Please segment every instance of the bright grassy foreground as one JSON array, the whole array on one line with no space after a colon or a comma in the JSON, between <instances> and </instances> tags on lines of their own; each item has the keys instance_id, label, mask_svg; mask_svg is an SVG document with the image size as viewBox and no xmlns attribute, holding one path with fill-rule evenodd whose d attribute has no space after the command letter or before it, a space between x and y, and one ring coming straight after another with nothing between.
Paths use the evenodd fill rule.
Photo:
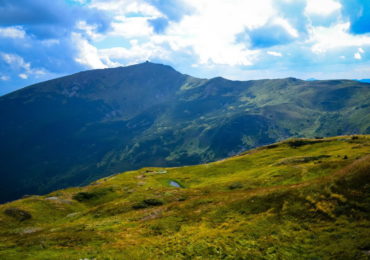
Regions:
<instances>
[{"instance_id":1,"label":"bright grassy foreground","mask_svg":"<svg viewBox=\"0 0 370 260\"><path fill-rule=\"evenodd\" d=\"M9 203L0 206L0 259L236 259L370 259L370 136L358 135L314 140L310 139L291 140L249 151L241 155L217 162L203 165L174 168L146 168L117 175L100 180L86 187L65 189L43 196L33 196Z\"/></svg>"}]
</instances>

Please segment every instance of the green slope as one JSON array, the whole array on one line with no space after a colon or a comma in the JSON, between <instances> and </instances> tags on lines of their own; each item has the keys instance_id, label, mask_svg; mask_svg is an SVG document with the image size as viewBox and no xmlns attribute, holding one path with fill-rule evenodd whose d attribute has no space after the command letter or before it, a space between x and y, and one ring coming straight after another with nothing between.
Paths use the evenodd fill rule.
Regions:
<instances>
[{"instance_id":1,"label":"green slope","mask_svg":"<svg viewBox=\"0 0 370 260\"><path fill-rule=\"evenodd\" d=\"M370 134L370 84L346 80L318 81L308 82L292 78L272 80L244 81L232 81L221 78L207 80L194 78L180 73L168 66L150 63L142 63L134 66L88 71L34 85L0 98L0 202L18 198L25 194L45 193L56 189L83 184L114 173L149 166L179 166L203 163L218 160L251 148L272 143L290 137L332 136L346 134Z\"/></svg>"},{"instance_id":2,"label":"green slope","mask_svg":"<svg viewBox=\"0 0 370 260\"><path fill-rule=\"evenodd\" d=\"M116 175L99 180L85 187L60 190L44 196L32 196L6 204L0 205L0 259L247 259L369 259L370 241L370 135L344 136L322 139L293 139L248 151L238 156L208 164L184 167L166 168L145 168ZM178 187L170 186L171 181L176 183Z\"/></svg>"}]
</instances>

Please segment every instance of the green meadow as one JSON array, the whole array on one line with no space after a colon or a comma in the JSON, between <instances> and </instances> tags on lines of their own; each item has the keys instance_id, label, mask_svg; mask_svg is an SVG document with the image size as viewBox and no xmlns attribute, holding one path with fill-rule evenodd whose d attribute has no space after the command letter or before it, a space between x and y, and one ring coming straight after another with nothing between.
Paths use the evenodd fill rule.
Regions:
<instances>
[{"instance_id":1,"label":"green meadow","mask_svg":"<svg viewBox=\"0 0 370 260\"><path fill-rule=\"evenodd\" d=\"M101 179L86 186L59 190L43 196L26 196L19 200L0 205L0 259L313 259L370 259L370 135L357 135L317 139L291 139L245 152L236 156L208 164L169 168L147 168L126 172Z\"/></svg>"}]
</instances>

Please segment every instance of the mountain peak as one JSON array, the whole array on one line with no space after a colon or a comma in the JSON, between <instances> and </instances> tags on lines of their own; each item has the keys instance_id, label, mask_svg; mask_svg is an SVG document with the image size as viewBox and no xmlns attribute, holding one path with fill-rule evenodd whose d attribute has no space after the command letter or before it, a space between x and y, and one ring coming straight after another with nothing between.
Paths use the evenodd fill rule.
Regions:
<instances>
[{"instance_id":1,"label":"mountain peak","mask_svg":"<svg viewBox=\"0 0 370 260\"><path fill-rule=\"evenodd\" d=\"M140 63L135 64L123 67L119 67L122 68L141 68L139 69L148 68L167 69L169 69L175 71L177 71L174 68L168 65L163 64L159 63L155 63L147 60L147 61ZM179 71L178 73L180 73Z\"/></svg>"}]
</instances>

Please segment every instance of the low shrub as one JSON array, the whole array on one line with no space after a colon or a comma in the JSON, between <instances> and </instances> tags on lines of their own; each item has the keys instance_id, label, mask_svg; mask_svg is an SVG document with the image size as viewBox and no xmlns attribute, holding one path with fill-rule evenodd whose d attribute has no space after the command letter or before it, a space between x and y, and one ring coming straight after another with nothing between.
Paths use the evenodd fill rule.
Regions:
<instances>
[{"instance_id":1,"label":"low shrub","mask_svg":"<svg viewBox=\"0 0 370 260\"><path fill-rule=\"evenodd\" d=\"M265 146L266 149L272 149L277 147L280 146L276 144L273 144Z\"/></svg>"},{"instance_id":2,"label":"low shrub","mask_svg":"<svg viewBox=\"0 0 370 260\"><path fill-rule=\"evenodd\" d=\"M73 194L73 199L78 201L81 202L85 201L90 200L97 197L98 196L94 193L86 192L80 192L78 193L74 195Z\"/></svg>"},{"instance_id":3,"label":"low shrub","mask_svg":"<svg viewBox=\"0 0 370 260\"><path fill-rule=\"evenodd\" d=\"M24 221L32 218L32 215L28 212L24 210L17 208L9 208L5 210L4 213L5 214L19 221Z\"/></svg>"},{"instance_id":4,"label":"low shrub","mask_svg":"<svg viewBox=\"0 0 370 260\"><path fill-rule=\"evenodd\" d=\"M159 206L163 205L163 202L157 199L153 198L151 199L144 199L143 201L133 204L132 207L134 209L140 209L147 208L153 206Z\"/></svg>"},{"instance_id":5,"label":"low shrub","mask_svg":"<svg viewBox=\"0 0 370 260\"><path fill-rule=\"evenodd\" d=\"M243 184L239 182L236 182L231 184L227 187L231 190L243 188Z\"/></svg>"},{"instance_id":6,"label":"low shrub","mask_svg":"<svg viewBox=\"0 0 370 260\"><path fill-rule=\"evenodd\" d=\"M305 145L318 143L323 142L325 141L321 140L308 140L299 139L295 140L291 140L287 142L288 145L293 148L297 148Z\"/></svg>"},{"instance_id":7,"label":"low shrub","mask_svg":"<svg viewBox=\"0 0 370 260\"><path fill-rule=\"evenodd\" d=\"M100 188L102 189L98 189L88 192L79 192L73 195L73 199L78 201L81 202L95 200L100 198L106 195L111 192L113 192L113 189L111 188Z\"/></svg>"},{"instance_id":8,"label":"low shrub","mask_svg":"<svg viewBox=\"0 0 370 260\"><path fill-rule=\"evenodd\" d=\"M147 199L143 200L144 203L150 206L158 206L163 205L163 202L157 199Z\"/></svg>"}]
</instances>

